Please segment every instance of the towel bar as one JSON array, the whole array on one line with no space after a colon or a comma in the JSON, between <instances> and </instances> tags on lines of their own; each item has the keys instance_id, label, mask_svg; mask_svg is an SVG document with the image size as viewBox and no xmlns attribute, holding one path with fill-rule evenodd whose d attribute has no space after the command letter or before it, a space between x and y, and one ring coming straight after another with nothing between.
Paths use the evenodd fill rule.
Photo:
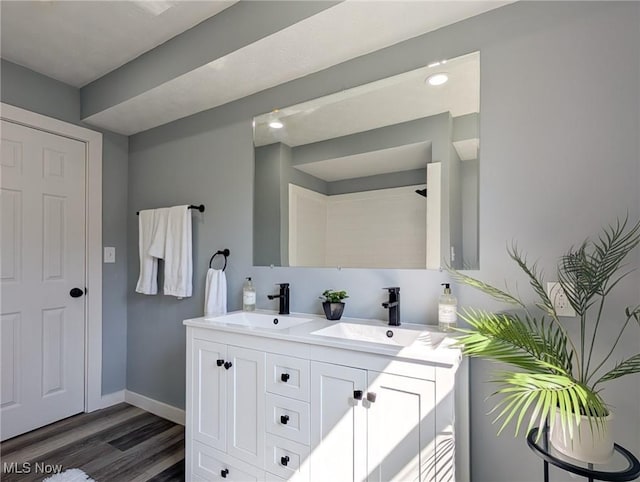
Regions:
<instances>
[{"instance_id":1,"label":"towel bar","mask_svg":"<svg viewBox=\"0 0 640 482\"><path fill-rule=\"evenodd\" d=\"M190 205L189 204L188 209L195 209L199 211L200 212L204 212L205 210L205 206L202 204L198 205ZM139 211L138 212L137 210L136 215L139 215Z\"/></svg>"}]
</instances>

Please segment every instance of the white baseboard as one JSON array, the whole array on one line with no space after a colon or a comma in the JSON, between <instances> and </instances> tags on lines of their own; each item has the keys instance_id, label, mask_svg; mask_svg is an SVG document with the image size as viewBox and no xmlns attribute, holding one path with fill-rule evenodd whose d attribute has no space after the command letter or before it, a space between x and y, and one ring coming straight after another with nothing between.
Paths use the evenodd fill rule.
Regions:
<instances>
[{"instance_id":1,"label":"white baseboard","mask_svg":"<svg viewBox=\"0 0 640 482\"><path fill-rule=\"evenodd\" d=\"M185 411L176 407L167 404L150 398L132 391L126 390L124 392L124 401L132 405L178 424L185 425Z\"/></svg>"},{"instance_id":2,"label":"white baseboard","mask_svg":"<svg viewBox=\"0 0 640 482\"><path fill-rule=\"evenodd\" d=\"M98 408L100 409L109 407L125 401L125 390L121 390L116 392L115 392L101 396L100 405Z\"/></svg>"}]
</instances>

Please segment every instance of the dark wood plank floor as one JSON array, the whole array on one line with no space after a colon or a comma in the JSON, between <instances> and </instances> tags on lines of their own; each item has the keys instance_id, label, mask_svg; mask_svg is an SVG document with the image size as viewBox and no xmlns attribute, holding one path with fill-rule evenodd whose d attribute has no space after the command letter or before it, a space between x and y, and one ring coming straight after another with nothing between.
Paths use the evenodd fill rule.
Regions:
<instances>
[{"instance_id":1,"label":"dark wood plank floor","mask_svg":"<svg viewBox=\"0 0 640 482\"><path fill-rule=\"evenodd\" d=\"M36 464L62 465L62 471L74 468L81 469L97 482L163 482L184 480L184 427L127 404L123 403L99 411L77 415L0 443L0 479L4 482L19 482L40 481L52 474L35 473Z\"/></svg>"}]
</instances>

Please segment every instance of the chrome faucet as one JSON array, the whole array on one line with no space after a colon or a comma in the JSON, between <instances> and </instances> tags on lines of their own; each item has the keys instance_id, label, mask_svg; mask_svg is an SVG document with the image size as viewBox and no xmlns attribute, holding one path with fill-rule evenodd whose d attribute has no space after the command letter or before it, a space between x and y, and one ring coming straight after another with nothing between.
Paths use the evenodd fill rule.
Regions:
<instances>
[{"instance_id":1,"label":"chrome faucet","mask_svg":"<svg viewBox=\"0 0 640 482\"><path fill-rule=\"evenodd\" d=\"M389 294L389 301L381 303L383 307L388 309L389 313L389 320L388 324L391 326L401 326L400 307L400 287L389 287L384 289L388 290Z\"/></svg>"},{"instance_id":2,"label":"chrome faucet","mask_svg":"<svg viewBox=\"0 0 640 482\"><path fill-rule=\"evenodd\" d=\"M290 314L290 292L289 283L279 283L280 290L278 295L267 295L268 299L271 300L278 298L279 300L279 314Z\"/></svg>"}]
</instances>

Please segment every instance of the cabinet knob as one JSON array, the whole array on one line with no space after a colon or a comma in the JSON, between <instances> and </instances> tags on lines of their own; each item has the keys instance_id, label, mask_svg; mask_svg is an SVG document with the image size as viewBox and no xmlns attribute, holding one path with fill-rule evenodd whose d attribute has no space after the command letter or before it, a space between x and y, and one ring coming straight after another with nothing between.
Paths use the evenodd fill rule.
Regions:
<instances>
[{"instance_id":1,"label":"cabinet knob","mask_svg":"<svg viewBox=\"0 0 640 482\"><path fill-rule=\"evenodd\" d=\"M282 373L280 379L281 377L281 381L287 383L290 378L290 374L286 373Z\"/></svg>"},{"instance_id":2,"label":"cabinet knob","mask_svg":"<svg viewBox=\"0 0 640 482\"><path fill-rule=\"evenodd\" d=\"M353 398L356 400L362 400L363 396L363 391L361 390L354 390L353 394Z\"/></svg>"},{"instance_id":3,"label":"cabinet knob","mask_svg":"<svg viewBox=\"0 0 640 482\"><path fill-rule=\"evenodd\" d=\"M229 473L229 471L228 469L224 469L220 471L220 474L222 478L226 478Z\"/></svg>"},{"instance_id":4,"label":"cabinet knob","mask_svg":"<svg viewBox=\"0 0 640 482\"><path fill-rule=\"evenodd\" d=\"M228 370L230 368L233 366L231 362L225 362L224 364L224 368Z\"/></svg>"},{"instance_id":5,"label":"cabinet knob","mask_svg":"<svg viewBox=\"0 0 640 482\"><path fill-rule=\"evenodd\" d=\"M286 425L288 422L290 418L288 415L281 415L280 420L281 424Z\"/></svg>"},{"instance_id":6,"label":"cabinet knob","mask_svg":"<svg viewBox=\"0 0 640 482\"><path fill-rule=\"evenodd\" d=\"M222 359L218 359L216 362L217 366L220 367L224 365L224 360Z\"/></svg>"},{"instance_id":7,"label":"cabinet knob","mask_svg":"<svg viewBox=\"0 0 640 482\"><path fill-rule=\"evenodd\" d=\"M368 392L366 397L369 402L374 403L375 403L377 395L375 392Z\"/></svg>"},{"instance_id":8,"label":"cabinet knob","mask_svg":"<svg viewBox=\"0 0 640 482\"><path fill-rule=\"evenodd\" d=\"M290 460L289 456L284 456L280 458L281 465L282 465L286 467L288 464Z\"/></svg>"}]
</instances>

